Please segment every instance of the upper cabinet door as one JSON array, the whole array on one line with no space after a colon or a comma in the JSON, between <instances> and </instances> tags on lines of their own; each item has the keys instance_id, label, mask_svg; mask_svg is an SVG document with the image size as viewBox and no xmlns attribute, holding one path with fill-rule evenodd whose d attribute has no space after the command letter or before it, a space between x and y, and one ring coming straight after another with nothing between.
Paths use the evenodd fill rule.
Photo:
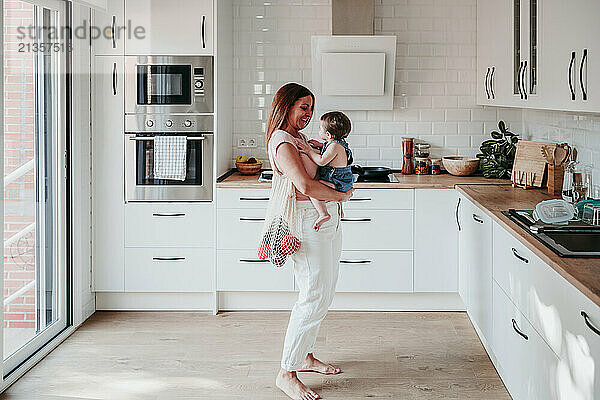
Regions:
<instances>
[{"instance_id":1,"label":"upper cabinet door","mask_svg":"<svg viewBox=\"0 0 600 400\"><path fill-rule=\"evenodd\" d=\"M133 30L127 38L125 49L127 55L213 55L213 4L212 0L126 0L125 15Z\"/></svg>"},{"instance_id":2,"label":"upper cabinet door","mask_svg":"<svg viewBox=\"0 0 600 400\"><path fill-rule=\"evenodd\" d=\"M542 37L543 50L540 61L545 67L539 74L544 86L544 108L574 111L600 112L600 75L598 67L600 60L600 44L598 40L600 29L597 19L600 14L600 3L596 0L576 0L572 1L546 0L542 9L543 32Z\"/></svg>"},{"instance_id":3,"label":"upper cabinet door","mask_svg":"<svg viewBox=\"0 0 600 400\"><path fill-rule=\"evenodd\" d=\"M511 61L512 16L511 12L512 0L477 0L477 103L481 105L509 105L511 101L510 83L512 78Z\"/></svg>"},{"instance_id":4,"label":"upper cabinet door","mask_svg":"<svg viewBox=\"0 0 600 400\"><path fill-rule=\"evenodd\" d=\"M95 55L124 55L124 45L126 33L125 29L124 6L124 0L106 0L106 10L93 9L93 39L92 41Z\"/></svg>"}]
</instances>

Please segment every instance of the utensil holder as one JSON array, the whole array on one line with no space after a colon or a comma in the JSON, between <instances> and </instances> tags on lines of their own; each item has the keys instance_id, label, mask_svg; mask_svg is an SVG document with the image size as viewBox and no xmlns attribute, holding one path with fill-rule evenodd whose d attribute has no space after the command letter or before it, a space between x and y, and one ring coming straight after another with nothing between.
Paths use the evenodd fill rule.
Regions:
<instances>
[{"instance_id":1,"label":"utensil holder","mask_svg":"<svg viewBox=\"0 0 600 400\"><path fill-rule=\"evenodd\" d=\"M548 194L556 197L560 197L562 193L563 182L564 178L564 165L556 166L548 163Z\"/></svg>"}]
</instances>

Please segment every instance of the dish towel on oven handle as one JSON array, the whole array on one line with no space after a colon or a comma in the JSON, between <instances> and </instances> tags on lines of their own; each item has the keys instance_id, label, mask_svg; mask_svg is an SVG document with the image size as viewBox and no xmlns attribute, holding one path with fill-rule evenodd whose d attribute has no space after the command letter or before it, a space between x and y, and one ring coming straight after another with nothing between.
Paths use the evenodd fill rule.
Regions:
<instances>
[{"instance_id":1,"label":"dish towel on oven handle","mask_svg":"<svg viewBox=\"0 0 600 400\"><path fill-rule=\"evenodd\" d=\"M169 136L157 135L154 139L154 179L163 179L184 181L186 177L186 169L187 136Z\"/></svg>"},{"instance_id":2,"label":"dish towel on oven handle","mask_svg":"<svg viewBox=\"0 0 600 400\"><path fill-rule=\"evenodd\" d=\"M284 175L274 172L272 182L272 186L263 229L261 242L258 251L258 257L262 260L270 260L277 267L282 267L285 263L288 257L298 251L301 245L301 234L298 227L301 226L298 220L295 189L290 179Z\"/></svg>"}]
</instances>

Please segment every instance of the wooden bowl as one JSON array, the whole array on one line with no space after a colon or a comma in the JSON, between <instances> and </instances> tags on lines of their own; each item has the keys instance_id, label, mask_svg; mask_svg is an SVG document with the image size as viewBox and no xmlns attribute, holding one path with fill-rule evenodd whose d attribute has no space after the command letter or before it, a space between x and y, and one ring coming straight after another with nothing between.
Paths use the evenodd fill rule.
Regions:
<instances>
[{"instance_id":1,"label":"wooden bowl","mask_svg":"<svg viewBox=\"0 0 600 400\"><path fill-rule=\"evenodd\" d=\"M242 163L236 162L236 168L240 174L245 175L254 175L259 173L262 167L262 163L261 162L255 163Z\"/></svg>"},{"instance_id":2,"label":"wooden bowl","mask_svg":"<svg viewBox=\"0 0 600 400\"><path fill-rule=\"evenodd\" d=\"M476 171L479 164L479 159L477 158L454 156L448 156L442 158L442 162L445 168L450 174L458 176L467 176L472 174Z\"/></svg>"}]
</instances>

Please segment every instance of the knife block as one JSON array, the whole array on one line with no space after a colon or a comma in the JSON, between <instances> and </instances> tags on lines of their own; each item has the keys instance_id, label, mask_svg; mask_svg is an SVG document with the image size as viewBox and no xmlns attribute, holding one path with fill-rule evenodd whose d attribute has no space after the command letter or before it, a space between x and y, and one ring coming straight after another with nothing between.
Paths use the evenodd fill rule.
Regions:
<instances>
[{"instance_id":1,"label":"knife block","mask_svg":"<svg viewBox=\"0 0 600 400\"><path fill-rule=\"evenodd\" d=\"M562 193L562 189L564 177L564 165L556 166L548 163L548 193L554 197L561 197Z\"/></svg>"}]
</instances>

